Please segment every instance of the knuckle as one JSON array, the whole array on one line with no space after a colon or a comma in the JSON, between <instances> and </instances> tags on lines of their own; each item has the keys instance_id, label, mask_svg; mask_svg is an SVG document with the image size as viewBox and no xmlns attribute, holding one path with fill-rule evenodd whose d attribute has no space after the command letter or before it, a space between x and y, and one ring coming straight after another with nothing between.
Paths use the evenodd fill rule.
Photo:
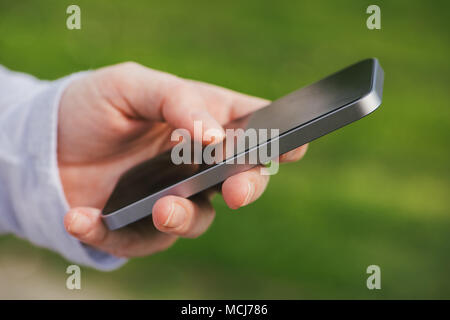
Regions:
<instances>
[{"instance_id":1,"label":"knuckle","mask_svg":"<svg viewBox=\"0 0 450 320\"><path fill-rule=\"evenodd\" d=\"M110 113L105 116L105 124L107 125L109 132L116 140L120 142L124 141L127 142L129 138L129 134L133 132L133 122L126 116L120 113Z\"/></svg>"},{"instance_id":2,"label":"knuckle","mask_svg":"<svg viewBox=\"0 0 450 320\"><path fill-rule=\"evenodd\" d=\"M197 238L206 232L212 223L215 217L215 211L212 206L203 210L205 211L201 213L201 217L198 215L190 220L183 229L178 232L179 235L185 238Z\"/></svg>"},{"instance_id":3,"label":"knuckle","mask_svg":"<svg viewBox=\"0 0 450 320\"><path fill-rule=\"evenodd\" d=\"M127 62L118 63L120 64L116 65L118 68L119 69L126 71L133 71L142 68L142 64L141 66L139 63L132 61L125 61Z\"/></svg>"},{"instance_id":4,"label":"knuckle","mask_svg":"<svg viewBox=\"0 0 450 320\"><path fill-rule=\"evenodd\" d=\"M106 234L102 232L100 232L93 226L82 235L78 237L80 241L91 246L97 247L101 246L104 242L105 240Z\"/></svg>"},{"instance_id":5,"label":"knuckle","mask_svg":"<svg viewBox=\"0 0 450 320\"><path fill-rule=\"evenodd\" d=\"M130 258L134 256L135 256L134 251L136 244L139 240L134 234L130 233L125 235L121 238L120 244L112 243L109 244L107 250L109 253L117 257L122 258Z\"/></svg>"},{"instance_id":6,"label":"knuckle","mask_svg":"<svg viewBox=\"0 0 450 320\"><path fill-rule=\"evenodd\" d=\"M158 237L152 240L153 243L146 246L137 246L140 248L135 248L136 244L133 240L129 241L118 247L111 248L107 251L113 255L120 258L129 258L154 254L164 251L168 249L176 242L177 238L176 236L169 235L161 233Z\"/></svg>"},{"instance_id":7,"label":"knuckle","mask_svg":"<svg viewBox=\"0 0 450 320\"><path fill-rule=\"evenodd\" d=\"M192 239L200 237L202 234L206 232L207 228L207 227L205 228L193 228L189 230L188 230L182 234L179 235L183 237L185 238L189 238Z\"/></svg>"},{"instance_id":8,"label":"knuckle","mask_svg":"<svg viewBox=\"0 0 450 320\"><path fill-rule=\"evenodd\" d=\"M127 75L136 72L143 66L135 62L127 61L129 62L124 62L97 70L98 73L104 76L105 81L109 81L112 84L127 84Z\"/></svg>"},{"instance_id":9,"label":"knuckle","mask_svg":"<svg viewBox=\"0 0 450 320\"><path fill-rule=\"evenodd\" d=\"M103 243L104 239L104 237L100 235L96 234L95 230L93 229L91 229L82 237L82 241L90 245L95 246L99 246Z\"/></svg>"}]
</instances>

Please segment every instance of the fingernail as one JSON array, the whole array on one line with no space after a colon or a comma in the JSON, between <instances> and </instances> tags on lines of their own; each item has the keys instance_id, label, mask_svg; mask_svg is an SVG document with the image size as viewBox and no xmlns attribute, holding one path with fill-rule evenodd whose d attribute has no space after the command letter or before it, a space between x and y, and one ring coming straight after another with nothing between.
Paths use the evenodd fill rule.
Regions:
<instances>
[{"instance_id":1,"label":"fingernail","mask_svg":"<svg viewBox=\"0 0 450 320\"><path fill-rule=\"evenodd\" d=\"M69 223L68 227L68 231L73 234L82 234L86 233L89 229L91 224L91 219L86 216L85 214L78 212L76 212L73 216L71 221Z\"/></svg>"},{"instance_id":2,"label":"fingernail","mask_svg":"<svg viewBox=\"0 0 450 320\"><path fill-rule=\"evenodd\" d=\"M166 222L162 225L169 228L175 228L180 226L184 223L186 215L186 212L184 208L180 205L175 202L172 202L171 208L169 212Z\"/></svg>"},{"instance_id":3,"label":"fingernail","mask_svg":"<svg viewBox=\"0 0 450 320\"><path fill-rule=\"evenodd\" d=\"M246 197L243 204L242 205L244 206L250 203L251 200L254 194L255 190L254 184L249 181L248 180L248 184Z\"/></svg>"}]
</instances>

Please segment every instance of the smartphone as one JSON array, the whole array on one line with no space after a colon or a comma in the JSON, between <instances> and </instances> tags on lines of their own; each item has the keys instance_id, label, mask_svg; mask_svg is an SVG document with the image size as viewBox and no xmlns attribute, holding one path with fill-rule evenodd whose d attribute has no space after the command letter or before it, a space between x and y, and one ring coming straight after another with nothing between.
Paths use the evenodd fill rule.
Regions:
<instances>
[{"instance_id":1,"label":"smartphone","mask_svg":"<svg viewBox=\"0 0 450 320\"><path fill-rule=\"evenodd\" d=\"M233 122L226 127L230 128L253 129L258 130L265 129L279 132L274 136L269 136L254 143L246 143L244 149L228 148L212 163L189 163L175 164L173 160L173 149L135 166L121 176L102 212L102 219L110 230L118 229L152 214L152 206L159 198L169 195L174 195L187 198L219 184L232 175L249 169L259 164L259 160L250 162L251 157L258 154L264 149L271 159L298 147L359 119L376 110L381 103L384 77L384 73L377 59L373 58L358 62L315 83L295 91L244 117ZM227 145L225 140L221 146Z\"/></svg>"}]
</instances>

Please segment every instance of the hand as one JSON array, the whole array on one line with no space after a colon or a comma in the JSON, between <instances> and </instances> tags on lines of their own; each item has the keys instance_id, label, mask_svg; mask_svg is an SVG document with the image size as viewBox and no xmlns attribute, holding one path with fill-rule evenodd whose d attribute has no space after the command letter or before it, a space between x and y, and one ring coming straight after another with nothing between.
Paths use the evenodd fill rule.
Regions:
<instances>
[{"instance_id":1,"label":"hand","mask_svg":"<svg viewBox=\"0 0 450 320\"><path fill-rule=\"evenodd\" d=\"M120 176L129 168L170 148L170 134L176 128L185 128L193 134L194 121L202 120L204 132L210 129L224 130L220 126L268 104L268 101L207 84L179 78L169 74L153 70L134 63L126 63L102 68L72 82L65 90L60 101L58 135L58 165L64 192L71 208L64 218L65 229L80 241L116 256L127 257L148 255L167 248L179 237L196 237L205 232L216 214L209 200L210 193L203 193L190 200L170 195L160 199L154 205L151 216L119 230L111 231L106 228L100 217L100 213ZM234 210L255 201L263 192L270 177L260 174L260 167L229 177L222 185L222 194L228 206ZM281 156L280 161L294 161L300 159L306 151L306 145Z\"/></svg>"}]
</instances>

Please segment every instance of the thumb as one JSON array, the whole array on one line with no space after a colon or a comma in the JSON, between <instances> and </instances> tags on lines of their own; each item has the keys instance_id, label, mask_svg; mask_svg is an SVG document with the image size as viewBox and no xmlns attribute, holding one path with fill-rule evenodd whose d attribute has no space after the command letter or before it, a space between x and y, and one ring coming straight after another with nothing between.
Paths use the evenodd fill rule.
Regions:
<instances>
[{"instance_id":1,"label":"thumb","mask_svg":"<svg viewBox=\"0 0 450 320\"><path fill-rule=\"evenodd\" d=\"M187 129L194 138L208 144L213 140L219 143L225 136L225 132L219 123L208 110L204 96L195 84L170 74L150 69L138 64L128 62L100 69L93 76L100 83L111 82L123 98L118 100L126 102L118 109L128 115L154 121L164 121L174 128ZM197 138L194 129L195 122L201 123L202 136Z\"/></svg>"}]
</instances>

